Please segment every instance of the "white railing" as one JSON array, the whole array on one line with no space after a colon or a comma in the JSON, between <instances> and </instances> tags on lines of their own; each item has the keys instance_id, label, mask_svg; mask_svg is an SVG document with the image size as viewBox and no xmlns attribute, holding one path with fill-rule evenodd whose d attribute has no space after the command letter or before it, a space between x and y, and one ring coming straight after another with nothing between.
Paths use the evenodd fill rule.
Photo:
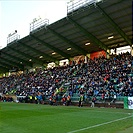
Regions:
<instances>
[{"instance_id":1,"label":"white railing","mask_svg":"<svg viewBox=\"0 0 133 133\"><path fill-rule=\"evenodd\" d=\"M17 34L17 32L12 33L14 34L9 34L7 38L7 45L9 45L11 43L16 41L20 39L20 35Z\"/></svg>"},{"instance_id":2,"label":"white railing","mask_svg":"<svg viewBox=\"0 0 133 133\"><path fill-rule=\"evenodd\" d=\"M34 32L39 30L47 26L48 24L49 26L49 20L47 19L41 20L43 19L33 19L33 22L30 23L30 32Z\"/></svg>"},{"instance_id":3,"label":"white railing","mask_svg":"<svg viewBox=\"0 0 133 133\"><path fill-rule=\"evenodd\" d=\"M95 5L97 3L101 1L104 1L102 0L71 0L71 1L67 3L67 14L71 13L77 10L82 7L86 7L91 5Z\"/></svg>"}]
</instances>

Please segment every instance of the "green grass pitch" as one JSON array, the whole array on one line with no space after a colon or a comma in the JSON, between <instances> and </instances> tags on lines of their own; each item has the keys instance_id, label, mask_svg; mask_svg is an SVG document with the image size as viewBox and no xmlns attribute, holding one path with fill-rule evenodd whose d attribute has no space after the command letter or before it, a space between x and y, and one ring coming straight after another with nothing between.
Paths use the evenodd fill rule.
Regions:
<instances>
[{"instance_id":1,"label":"green grass pitch","mask_svg":"<svg viewBox=\"0 0 133 133\"><path fill-rule=\"evenodd\" d=\"M47 105L31 104L11 103L7 103L1 102L0 105L0 133L133 133L133 110L120 109L108 108L93 108L88 107L66 106L53 106Z\"/></svg>"}]
</instances>

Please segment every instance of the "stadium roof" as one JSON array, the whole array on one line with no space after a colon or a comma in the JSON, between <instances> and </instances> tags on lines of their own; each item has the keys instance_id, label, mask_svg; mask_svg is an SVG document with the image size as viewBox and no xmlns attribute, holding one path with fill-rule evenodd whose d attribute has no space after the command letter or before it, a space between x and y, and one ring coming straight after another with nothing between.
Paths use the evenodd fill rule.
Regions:
<instances>
[{"instance_id":1,"label":"stadium roof","mask_svg":"<svg viewBox=\"0 0 133 133\"><path fill-rule=\"evenodd\" d=\"M68 59L78 55L84 55L95 52L95 51L111 49L129 45L132 46L132 0L103 0L102 1L88 5L81 6L80 8L68 12L67 16L59 20L52 24L43 26L29 33L29 35L21 39L16 40L8 44L5 48L1 49L0 56L0 72L6 72L14 67L22 70L26 67L31 67L35 64L43 65L50 62L57 61L64 59ZM87 43L88 45L84 45Z\"/></svg>"}]
</instances>

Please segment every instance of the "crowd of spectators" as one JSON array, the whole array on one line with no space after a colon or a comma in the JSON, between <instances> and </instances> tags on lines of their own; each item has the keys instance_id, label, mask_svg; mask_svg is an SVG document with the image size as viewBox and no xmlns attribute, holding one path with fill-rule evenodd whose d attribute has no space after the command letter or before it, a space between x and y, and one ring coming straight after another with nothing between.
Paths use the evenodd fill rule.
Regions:
<instances>
[{"instance_id":1,"label":"crowd of spectators","mask_svg":"<svg viewBox=\"0 0 133 133\"><path fill-rule=\"evenodd\" d=\"M10 96L11 97L0 96L0 101L7 102L13 102L14 101L12 97Z\"/></svg>"},{"instance_id":2,"label":"crowd of spectators","mask_svg":"<svg viewBox=\"0 0 133 133\"><path fill-rule=\"evenodd\" d=\"M118 97L129 96L133 96L133 57L129 52L117 55L113 55L108 59L103 56L98 58L90 59L87 60L87 63L84 63L84 61L79 61L77 64L73 61L71 65L62 66L46 69L38 69L34 72L30 72L26 74L14 75L8 76L10 77L5 77L1 78L0 83L0 91L4 94L13 94L20 97L20 102L24 100L28 102L43 103L47 100L53 105L57 101L61 100L64 104L68 104L67 100L69 95L69 101L76 93L79 97L83 94L85 100L89 100L93 97L100 97L103 101L110 98L115 99Z\"/></svg>"}]
</instances>

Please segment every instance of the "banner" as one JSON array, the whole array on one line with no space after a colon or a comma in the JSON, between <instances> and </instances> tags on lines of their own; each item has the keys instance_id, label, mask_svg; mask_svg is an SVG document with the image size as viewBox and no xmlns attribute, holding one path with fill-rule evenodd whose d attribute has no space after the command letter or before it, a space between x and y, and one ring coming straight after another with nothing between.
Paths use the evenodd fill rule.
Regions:
<instances>
[{"instance_id":1,"label":"banner","mask_svg":"<svg viewBox=\"0 0 133 133\"><path fill-rule=\"evenodd\" d=\"M106 52L104 51L100 51L96 52L90 54L90 59L94 60L92 59L97 58L104 56L105 58L106 56Z\"/></svg>"},{"instance_id":2,"label":"banner","mask_svg":"<svg viewBox=\"0 0 133 133\"><path fill-rule=\"evenodd\" d=\"M133 97L124 97L124 108L127 109L133 109Z\"/></svg>"},{"instance_id":3,"label":"banner","mask_svg":"<svg viewBox=\"0 0 133 133\"><path fill-rule=\"evenodd\" d=\"M83 55L79 55L81 56L75 56L73 59L73 61L77 64L82 63L80 62L84 62L85 58L85 56Z\"/></svg>"}]
</instances>

